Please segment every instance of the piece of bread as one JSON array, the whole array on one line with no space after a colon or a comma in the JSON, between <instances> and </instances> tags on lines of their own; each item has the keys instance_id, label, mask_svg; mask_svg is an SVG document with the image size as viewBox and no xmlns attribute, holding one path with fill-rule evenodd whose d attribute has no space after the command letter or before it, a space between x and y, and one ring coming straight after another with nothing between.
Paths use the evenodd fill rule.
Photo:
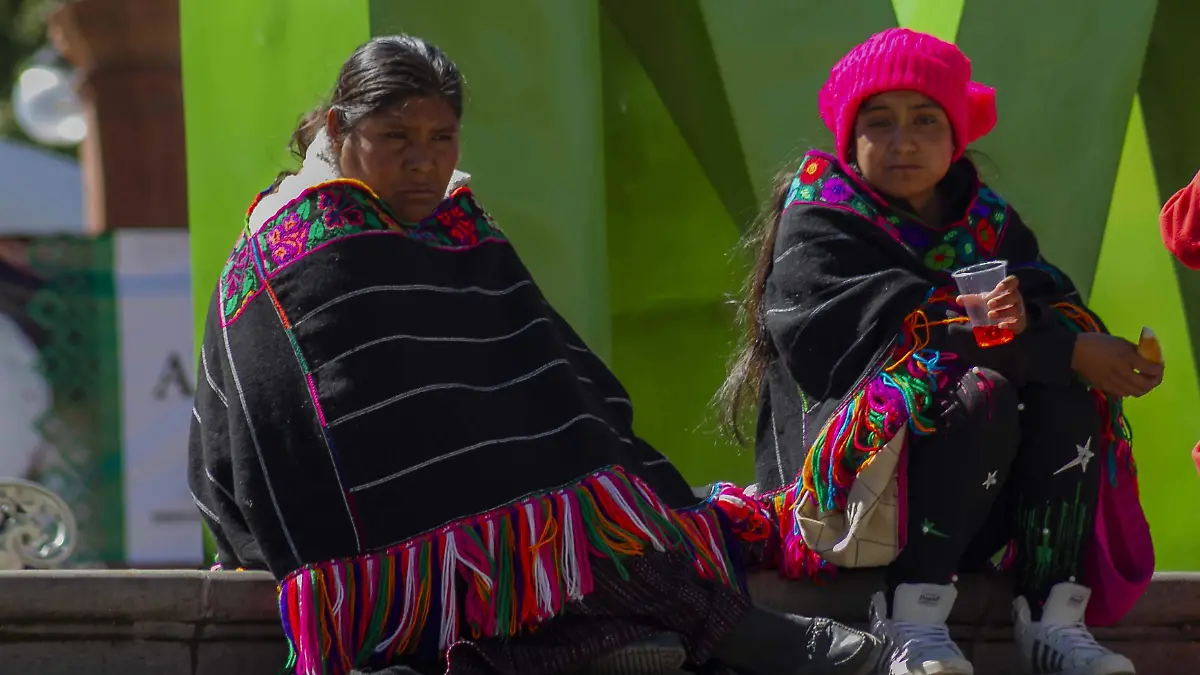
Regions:
<instances>
[{"instance_id":1,"label":"piece of bread","mask_svg":"<svg viewBox=\"0 0 1200 675\"><path fill-rule=\"evenodd\" d=\"M1160 344L1152 329L1148 327L1143 327L1138 341L1137 350L1138 354L1147 360L1157 364L1163 364L1163 356Z\"/></svg>"}]
</instances>

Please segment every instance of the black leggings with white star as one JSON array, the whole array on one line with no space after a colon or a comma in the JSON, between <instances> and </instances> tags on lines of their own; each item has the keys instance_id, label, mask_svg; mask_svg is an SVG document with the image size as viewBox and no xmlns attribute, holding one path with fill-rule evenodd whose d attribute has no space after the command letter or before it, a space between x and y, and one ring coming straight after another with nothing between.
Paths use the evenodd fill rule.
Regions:
<instances>
[{"instance_id":1,"label":"black leggings with white star","mask_svg":"<svg viewBox=\"0 0 1200 675\"><path fill-rule=\"evenodd\" d=\"M1015 543L1011 560L1018 594L1025 596L1036 615L1054 584L1071 580L1084 585L1082 557L1093 530L1093 519L1103 467L1100 444L1101 420L1090 393L1082 385L1058 386L1029 384L1019 389L993 370L974 368L962 376L957 387L947 387L935 407L936 432L927 436L910 436L907 477L907 545L888 569L889 587L907 583L949 584L956 573L982 571L1011 542Z\"/></svg>"}]
</instances>

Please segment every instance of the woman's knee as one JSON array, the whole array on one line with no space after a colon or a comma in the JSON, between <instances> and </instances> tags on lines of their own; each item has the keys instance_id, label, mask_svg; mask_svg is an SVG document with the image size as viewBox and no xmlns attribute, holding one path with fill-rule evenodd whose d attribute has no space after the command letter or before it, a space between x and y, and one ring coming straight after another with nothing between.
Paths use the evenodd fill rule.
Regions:
<instances>
[{"instance_id":1,"label":"woman's knee","mask_svg":"<svg viewBox=\"0 0 1200 675\"><path fill-rule=\"evenodd\" d=\"M987 455L991 462L1010 460L1016 455L1020 440L1020 391L1007 378L993 370L976 367L966 372L958 382L957 402L961 409L962 418L958 423L968 427L970 436L975 441L973 450Z\"/></svg>"},{"instance_id":2,"label":"woman's knee","mask_svg":"<svg viewBox=\"0 0 1200 675\"><path fill-rule=\"evenodd\" d=\"M1066 424L1083 433L1091 433L1099 429L1101 421L1094 394L1080 382L1072 385L1052 385L1030 384L1021 391L1021 407L1023 424L1028 427L1057 426Z\"/></svg>"},{"instance_id":3,"label":"woman's knee","mask_svg":"<svg viewBox=\"0 0 1200 675\"><path fill-rule=\"evenodd\" d=\"M1021 407L1021 393L1016 386L998 372L987 368L973 367L964 373L958 382L957 399L971 423L980 427L991 428L1006 428L1019 424L1019 411Z\"/></svg>"}]
</instances>

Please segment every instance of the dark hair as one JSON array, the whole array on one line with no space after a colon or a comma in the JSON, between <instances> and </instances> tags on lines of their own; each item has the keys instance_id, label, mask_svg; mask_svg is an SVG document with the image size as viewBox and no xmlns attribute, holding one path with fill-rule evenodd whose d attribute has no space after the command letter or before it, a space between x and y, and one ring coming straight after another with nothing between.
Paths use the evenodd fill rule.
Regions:
<instances>
[{"instance_id":1,"label":"dark hair","mask_svg":"<svg viewBox=\"0 0 1200 675\"><path fill-rule=\"evenodd\" d=\"M981 151L970 147L964 151L963 156L974 166L979 178L983 182L988 183L992 182L1001 175L999 165L992 157Z\"/></svg>"},{"instance_id":2,"label":"dark hair","mask_svg":"<svg viewBox=\"0 0 1200 675\"><path fill-rule=\"evenodd\" d=\"M309 146L326 123L328 111L332 109L337 116L341 133L349 132L365 117L411 97L443 97L460 120L463 112L463 79L456 65L438 48L420 38L407 35L395 35L374 38L356 49L343 65L328 101L316 107L301 119L290 140L289 149L298 160L303 161Z\"/></svg>"},{"instance_id":3,"label":"dark hair","mask_svg":"<svg viewBox=\"0 0 1200 675\"><path fill-rule=\"evenodd\" d=\"M772 193L746 235L743 246L754 253L755 258L751 272L743 288L738 314L738 321L744 332L739 348L731 363L728 376L716 394L716 401L720 411L722 429L739 443L746 442L742 433L742 414L756 404L763 373L770 356L770 338L765 329L762 302L767 280L772 268L775 244L783 207L795 173L795 168L781 170L776 177Z\"/></svg>"}]
</instances>

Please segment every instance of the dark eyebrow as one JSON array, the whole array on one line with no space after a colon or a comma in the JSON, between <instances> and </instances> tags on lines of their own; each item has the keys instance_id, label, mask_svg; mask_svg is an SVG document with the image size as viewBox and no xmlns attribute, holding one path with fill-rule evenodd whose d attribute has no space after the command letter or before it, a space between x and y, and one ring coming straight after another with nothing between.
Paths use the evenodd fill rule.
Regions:
<instances>
[{"instance_id":1,"label":"dark eyebrow","mask_svg":"<svg viewBox=\"0 0 1200 675\"><path fill-rule=\"evenodd\" d=\"M393 130L412 131L417 128L413 124L408 124L397 116L393 115L383 117L383 122L386 128ZM457 125L448 125L434 129L432 133L439 134L451 134L459 132L459 126Z\"/></svg>"},{"instance_id":2,"label":"dark eyebrow","mask_svg":"<svg viewBox=\"0 0 1200 675\"><path fill-rule=\"evenodd\" d=\"M941 109L936 103L930 102L925 102L910 107L915 110L924 109Z\"/></svg>"},{"instance_id":3,"label":"dark eyebrow","mask_svg":"<svg viewBox=\"0 0 1200 675\"><path fill-rule=\"evenodd\" d=\"M890 110L889 106L878 104L872 105L864 106L862 110L864 112L873 112Z\"/></svg>"}]
</instances>

